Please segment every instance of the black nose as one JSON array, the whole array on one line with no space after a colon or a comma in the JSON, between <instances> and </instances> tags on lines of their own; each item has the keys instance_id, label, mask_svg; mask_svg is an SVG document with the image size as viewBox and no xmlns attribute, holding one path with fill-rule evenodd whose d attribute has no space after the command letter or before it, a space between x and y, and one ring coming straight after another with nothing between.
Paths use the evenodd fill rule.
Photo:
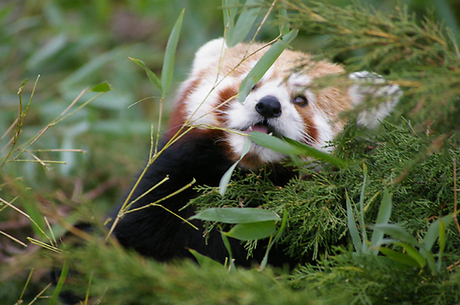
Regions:
<instances>
[{"instance_id":1,"label":"black nose","mask_svg":"<svg viewBox=\"0 0 460 305\"><path fill-rule=\"evenodd\" d=\"M266 119L270 118L279 117L282 113L281 109L281 105L277 98L273 96L269 95L268 95L259 100L255 107L256 111Z\"/></svg>"}]
</instances>

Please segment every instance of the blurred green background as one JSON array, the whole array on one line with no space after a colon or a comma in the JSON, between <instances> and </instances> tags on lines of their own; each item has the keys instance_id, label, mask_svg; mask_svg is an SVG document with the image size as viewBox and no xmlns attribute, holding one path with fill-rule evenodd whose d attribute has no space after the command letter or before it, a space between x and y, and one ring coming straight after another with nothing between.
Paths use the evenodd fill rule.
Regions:
<instances>
[{"instance_id":1,"label":"blurred green background","mask_svg":"<svg viewBox=\"0 0 460 305\"><path fill-rule=\"evenodd\" d=\"M134 0L124 1L94 0L42 0L4 1L0 1L0 136L1 138L18 116L18 89L24 80L28 79L22 95L24 106L29 102L35 79L40 76L18 145L33 137L63 111L82 91L104 81L112 85L113 89L64 121L52 127L33 145L32 149L83 149L86 153L68 152L36 152L41 159L66 161L66 165L54 164L45 168L38 163L26 162L11 162L4 165L0 174L0 198L11 201L18 195L16 205L25 208L39 205L43 208L55 209L62 215L69 215L70 207L87 206L100 216L120 201L136 174L144 165L147 160L150 143L150 124L157 124L159 92L152 85L141 68L127 57L142 59L151 70L159 75L168 36L181 10L186 9L177 53L173 89L165 102L166 114L173 104L175 89L187 76L195 52L204 42L223 35L221 0ZM407 5L410 11L422 16L428 11L451 28L456 38L460 37L460 0L370 0L363 2L380 10L391 10L399 3ZM3 212L0 216L0 228L23 240L31 233L23 229L30 224L21 222L17 213ZM324 37L308 37L301 34L292 45L297 49L314 52L324 47ZM3 237L0 240L0 264L13 255L25 250ZM272 39L278 34L278 26L273 22L263 28L259 40ZM0 157L4 158L8 151L7 145L12 132L0 140ZM350 0L332 0L328 2L340 5L351 4ZM95 95L86 93L78 105ZM32 156L24 155L20 158L33 160ZM128 106L149 97L132 107ZM20 183L12 183L16 178Z\"/></svg>"}]
</instances>

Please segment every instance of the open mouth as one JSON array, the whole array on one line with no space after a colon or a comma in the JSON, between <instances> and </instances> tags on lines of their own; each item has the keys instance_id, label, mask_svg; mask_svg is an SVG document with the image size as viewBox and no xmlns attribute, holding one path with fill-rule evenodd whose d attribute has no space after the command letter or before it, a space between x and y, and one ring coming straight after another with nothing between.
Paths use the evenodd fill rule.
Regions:
<instances>
[{"instance_id":1,"label":"open mouth","mask_svg":"<svg viewBox=\"0 0 460 305\"><path fill-rule=\"evenodd\" d=\"M279 135L273 127L268 124L266 120L263 121L251 126L244 130L241 130L245 133L249 133L253 131L255 131L271 135L278 136L280 136Z\"/></svg>"}]
</instances>

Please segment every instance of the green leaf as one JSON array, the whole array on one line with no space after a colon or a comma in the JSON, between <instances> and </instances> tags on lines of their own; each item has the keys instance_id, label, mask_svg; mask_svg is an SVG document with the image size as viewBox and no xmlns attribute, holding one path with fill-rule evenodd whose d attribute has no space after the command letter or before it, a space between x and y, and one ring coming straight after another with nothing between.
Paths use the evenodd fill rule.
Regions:
<instances>
[{"instance_id":1,"label":"green leaf","mask_svg":"<svg viewBox=\"0 0 460 305\"><path fill-rule=\"evenodd\" d=\"M358 220L361 227L362 237L363 242L362 245L362 249L364 253L368 253L369 249L367 245L364 241L368 240L367 236L365 223L364 220L364 205L365 191L367 179L367 168L364 162L363 167L363 182L360 195L359 208L360 206L360 212L358 216Z\"/></svg>"},{"instance_id":2,"label":"green leaf","mask_svg":"<svg viewBox=\"0 0 460 305\"><path fill-rule=\"evenodd\" d=\"M286 3L282 2L284 3L281 3L280 15L279 19L284 23L281 23L279 27L279 31L281 35L285 35L288 34L290 27L290 23L286 20L288 20L288 15L286 7Z\"/></svg>"},{"instance_id":3,"label":"green leaf","mask_svg":"<svg viewBox=\"0 0 460 305\"><path fill-rule=\"evenodd\" d=\"M18 95L21 94L24 87L27 83L28 81L27 77L21 84L19 88L17 93Z\"/></svg>"},{"instance_id":4,"label":"green leaf","mask_svg":"<svg viewBox=\"0 0 460 305\"><path fill-rule=\"evenodd\" d=\"M270 239L270 240L265 254L259 268L259 271L262 271L266 266L268 262L268 257L271 249L274 244L280 239L285 228L287 224L288 214L288 213L285 207L283 210L283 217L281 225L275 237L276 238Z\"/></svg>"},{"instance_id":5,"label":"green leaf","mask_svg":"<svg viewBox=\"0 0 460 305\"><path fill-rule=\"evenodd\" d=\"M169 91L173 76L174 65L175 59L175 55L182 25L183 18L185 9L183 9L174 26L167 43L164 61L163 62L162 73L161 77L162 91L163 96L167 95Z\"/></svg>"},{"instance_id":6,"label":"green leaf","mask_svg":"<svg viewBox=\"0 0 460 305\"><path fill-rule=\"evenodd\" d=\"M286 137L282 138L289 143L293 145L298 146L302 151L301 155L312 157L316 159L324 161L329 163L335 166L342 168L346 167L348 165L348 161L344 160L334 157L327 153L319 150L300 142L291 139Z\"/></svg>"},{"instance_id":7,"label":"green leaf","mask_svg":"<svg viewBox=\"0 0 460 305\"><path fill-rule=\"evenodd\" d=\"M357 253L361 253L362 249L361 248L362 242L359 236L359 233L357 229L353 214L353 212L350 199L347 192L346 193L346 199L347 215L347 219L348 227L352 240L354 247Z\"/></svg>"},{"instance_id":8,"label":"green leaf","mask_svg":"<svg viewBox=\"0 0 460 305\"><path fill-rule=\"evenodd\" d=\"M419 247L420 243L411 235L398 225L394 224L378 224L374 225L375 230L379 230L386 234L390 235L391 236L395 239L405 242L415 247Z\"/></svg>"},{"instance_id":9,"label":"green leaf","mask_svg":"<svg viewBox=\"0 0 460 305\"><path fill-rule=\"evenodd\" d=\"M225 223L250 223L255 222L268 221L272 220L277 221L281 219L276 213L267 210L255 208L209 208L198 213L189 219L198 219L208 221L215 221Z\"/></svg>"},{"instance_id":10,"label":"green leaf","mask_svg":"<svg viewBox=\"0 0 460 305\"><path fill-rule=\"evenodd\" d=\"M50 299L49 304L52 305L56 303L59 299L59 295L62 289L68 274L69 266L68 262L64 262L59 278L53 293Z\"/></svg>"},{"instance_id":11,"label":"green leaf","mask_svg":"<svg viewBox=\"0 0 460 305\"><path fill-rule=\"evenodd\" d=\"M229 232L225 233L228 237L230 237L241 240L253 240L262 239L268 237L276 231L276 225L275 221L262 221L260 222L246 223L242 223L238 224L232 228Z\"/></svg>"},{"instance_id":12,"label":"green leaf","mask_svg":"<svg viewBox=\"0 0 460 305\"><path fill-rule=\"evenodd\" d=\"M231 178L233 172L237 165L249 151L251 146L250 143L249 139L246 139L240 158L230 167L222 177L219 183L219 192L222 197L226 192L228 184Z\"/></svg>"},{"instance_id":13,"label":"green leaf","mask_svg":"<svg viewBox=\"0 0 460 305\"><path fill-rule=\"evenodd\" d=\"M379 251L386 256L395 261L401 263L411 266L415 267L420 268L419 264L415 259L410 256L409 255L398 252L385 247L379 247L378 251Z\"/></svg>"},{"instance_id":14,"label":"green leaf","mask_svg":"<svg viewBox=\"0 0 460 305\"><path fill-rule=\"evenodd\" d=\"M236 267L233 260L233 257L231 248L230 243L226 235L222 232L221 233L222 241L223 241L225 248L226 248L229 255L229 261L228 259L230 266L230 270L231 272L235 272L236 271Z\"/></svg>"},{"instance_id":15,"label":"green leaf","mask_svg":"<svg viewBox=\"0 0 460 305\"><path fill-rule=\"evenodd\" d=\"M223 11L224 23L224 28L226 28L225 38L226 40L226 44L229 45L229 43L232 39L235 26L235 21L238 9L239 0L222 0Z\"/></svg>"},{"instance_id":16,"label":"green leaf","mask_svg":"<svg viewBox=\"0 0 460 305\"><path fill-rule=\"evenodd\" d=\"M242 104L251 90L260 80L281 54L288 46L289 43L297 36L298 30L292 30L287 34L281 37L278 41L274 43L255 65L245 78L240 86L238 97L239 100Z\"/></svg>"},{"instance_id":17,"label":"green leaf","mask_svg":"<svg viewBox=\"0 0 460 305\"><path fill-rule=\"evenodd\" d=\"M255 143L259 145L287 155L299 155L303 154L304 150L300 147L296 145L291 144L284 139L282 139L260 132L254 131L249 133L249 139Z\"/></svg>"},{"instance_id":18,"label":"green leaf","mask_svg":"<svg viewBox=\"0 0 460 305\"><path fill-rule=\"evenodd\" d=\"M262 7L260 0L247 0L244 6L243 10L238 18L230 37L226 40L228 47L232 47L245 39L249 32L252 28L259 14Z\"/></svg>"},{"instance_id":19,"label":"green leaf","mask_svg":"<svg viewBox=\"0 0 460 305\"><path fill-rule=\"evenodd\" d=\"M383 195L382 201L379 207L376 223L378 225L384 225L388 224L389 219L391 215L392 207L392 202L391 197L387 189L385 188ZM375 230L372 235L371 242L372 247L378 247L381 243L383 239L384 233L383 231ZM378 253L378 250L372 250L372 254L375 255Z\"/></svg>"},{"instance_id":20,"label":"green leaf","mask_svg":"<svg viewBox=\"0 0 460 305\"><path fill-rule=\"evenodd\" d=\"M130 57L129 58L129 59L137 64L142 67L145 71L149 79L154 86L162 92L162 87L160 79L156 76L156 74L149 69L142 60L137 59Z\"/></svg>"},{"instance_id":21,"label":"green leaf","mask_svg":"<svg viewBox=\"0 0 460 305\"><path fill-rule=\"evenodd\" d=\"M106 82L104 82L95 86L90 90L93 92L108 92L112 90L112 89L111 85Z\"/></svg>"},{"instance_id":22,"label":"green leaf","mask_svg":"<svg viewBox=\"0 0 460 305\"><path fill-rule=\"evenodd\" d=\"M250 140L259 145L268 148L286 155L300 155L312 157L317 159L322 160L331 164L339 167L343 167L348 164L346 161L336 158L326 153L309 146L286 137L283 137L282 139L260 132L254 131L249 133Z\"/></svg>"},{"instance_id":23,"label":"green leaf","mask_svg":"<svg viewBox=\"0 0 460 305\"><path fill-rule=\"evenodd\" d=\"M416 248L409 244L401 242L394 242L394 244L404 248L408 255L416 261L420 268L424 268L426 266L427 262L427 261L423 256Z\"/></svg>"},{"instance_id":24,"label":"green leaf","mask_svg":"<svg viewBox=\"0 0 460 305\"><path fill-rule=\"evenodd\" d=\"M440 222L442 221L445 227L447 227L452 223L453 219L453 215L449 214L440 219L437 220L431 224L422 241L422 244L426 250L430 251L432 247L440 235Z\"/></svg>"},{"instance_id":25,"label":"green leaf","mask_svg":"<svg viewBox=\"0 0 460 305\"><path fill-rule=\"evenodd\" d=\"M192 249L189 249L190 253L195 257L197 261L200 266L205 268L208 267L212 267L216 266L223 267L220 263L208 257L203 255L196 251Z\"/></svg>"},{"instance_id":26,"label":"green leaf","mask_svg":"<svg viewBox=\"0 0 460 305\"><path fill-rule=\"evenodd\" d=\"M437 271L438 273L441 269L442 265L442 259L444 255L444 251L446 244L446 232L445 225L442 219L440 219L439 224L439 250L437 264Z\"/></svg>"}]
</instances>

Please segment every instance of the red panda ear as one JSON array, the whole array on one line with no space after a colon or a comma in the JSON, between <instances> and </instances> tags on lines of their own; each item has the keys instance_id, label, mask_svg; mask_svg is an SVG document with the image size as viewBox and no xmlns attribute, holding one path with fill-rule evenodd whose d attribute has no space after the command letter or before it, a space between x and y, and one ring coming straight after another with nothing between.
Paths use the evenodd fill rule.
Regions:
<instances>
[{"instance_id":1,"label":"red panda ear","mask_svg":"<svg viewBox=\"0 0 460 305\"><path fill-rule=\"evenodd\" d=\"M224 38L218 38L208 42L204 45L196 52L191 74L192 72L192 76L201 70L206 68L212 65L217 65L219 59L223 56L227 46Z\"/></svg>"},{"instance_id":2,"label":"red panda ear","mask_svg":"<svg viewBox=\"0 0 460 305\"><path fill-rule=\"evenodd\" d=\"M350 87L348 91L353 106L355 107L364 102L370 99L381 99L378 105L370 105L362 111L358 112L357 120L358 124L369 128L373 128L379 125L380 121L390 114L393 109L397 104L402 94L402 92L398 85L392 84L379 75L378 74L365 71L351 73L348 78L357 82L357 84Z\"/></svg>"}]
</instances>

